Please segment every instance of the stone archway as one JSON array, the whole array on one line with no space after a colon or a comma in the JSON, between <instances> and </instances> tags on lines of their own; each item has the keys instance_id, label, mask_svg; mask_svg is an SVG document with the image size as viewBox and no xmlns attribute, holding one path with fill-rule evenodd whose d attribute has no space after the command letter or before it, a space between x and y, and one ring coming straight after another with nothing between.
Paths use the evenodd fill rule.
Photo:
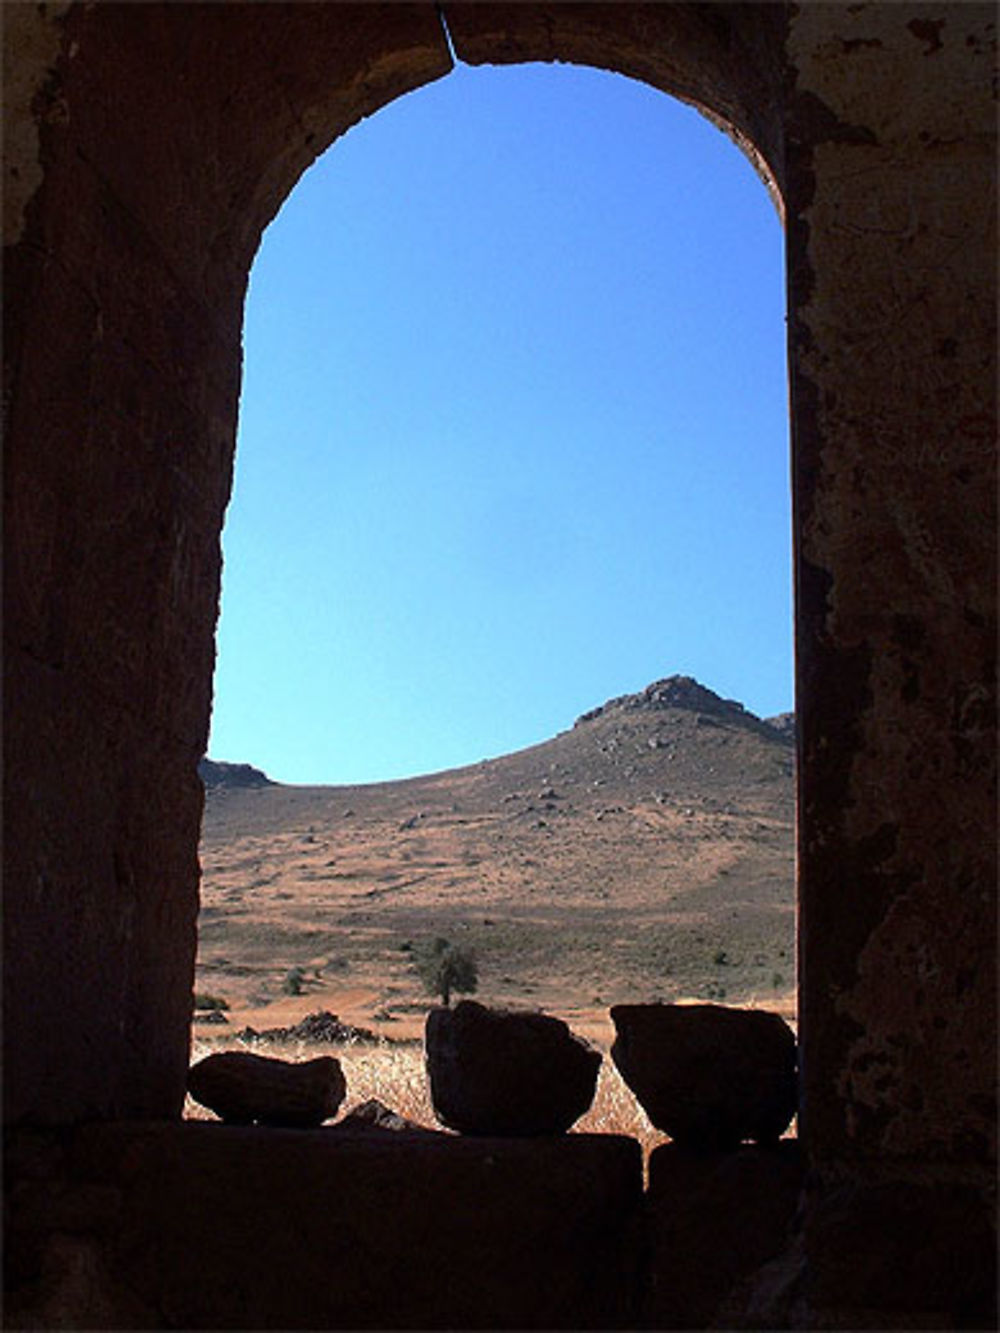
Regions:
<instances>
[{"instance_id":1,"label":"stone archway","mask_svg":"<svg viewBox=\"0 0 1000 1333\"><path fill-rule=\"evenodd\" d=\"M9 498L30 537L12 571L12 589L24 590L26 673L47 665L67 687L67 697L47 700L44 710L72 753L62 779L79 794L58 817L46 804L51 785L38 779L39 801L13 782L10 795L41 842L54 820L76 828L61 865L47 851L40 874L56 902L73 903L82 884L95 896L64 942L56 931L44 946L53 978L72 974L72 954L99 967L106 984L80 1015L97 1050L122 1049L126 1067L97 1064L72 1042L61 1054L30 1042L16 1061L15 1115L162 1114L180 1106L197 889L196 840L201 798L193 767L206 739L219 574L218 536L230 486L244 286L260 234L306 166L352 123L407 90L447 73L452 61L441 17L431 6L147 7L140 11L101 5L91 12L72 7L39 33L58 34L62 54L41 93L37 146L45 186L12 219L26 284L40 283L39 323L61 323L66 341L48 356L72 361L71 381L55 393L39 362L20 356L17 411L32 420L33 437L77 435L79 470L16 481ZM458 5L447 10L451 41L467 62L569 59L619 70L698 102L732 130L776 194L782 162L776 53L766 45L780 29L774 12L763 25L728 12L706 15L693 6L515 8ZM65 625L34 588L47 574L54 605L74 599L87 613ZM55 980L37 1003L57 1029L68 1007ZM10 923L13 956L38 967L16 920ZM34 220L49 262L40 264L26 234ZM76 225L60 211L68 200L84 201ZM11 980L12 1006L27 983ZM100 92L115 86L116 108Z\"/></svg>"},{"instance_id":2,"label":"stone archway","mask_svg":"<svg viewBox=\"0 0 1000 1333\"><path fill-rule=\"evenodd\" d=\"M450 68L440 16L432 5L58 5L5 9L5 173L5 551L6 1087L8 1120L35 1123L176 1115L183 1089L194 944L200 790L194 770L207 730L219 568L218 539L231 476L244 282L260 233L307 164L353 121ZM826 1170L983 1173L994 1149L995 603L994 375L995 127L989 95L995 19L990 5L446 4L454 49L467 62L569 59L623 72L701 105L733 130L784 195L786 215L797 594L803 1130L813 1165Z\"/></svg>"}]
</instances>

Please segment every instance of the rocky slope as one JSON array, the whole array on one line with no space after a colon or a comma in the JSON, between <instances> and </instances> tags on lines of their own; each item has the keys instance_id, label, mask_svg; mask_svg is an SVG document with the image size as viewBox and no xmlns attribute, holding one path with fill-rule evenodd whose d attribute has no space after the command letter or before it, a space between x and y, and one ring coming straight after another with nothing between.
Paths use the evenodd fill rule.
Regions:
<instances>
[{"instance_id":1,"label":"rocky slope","mask_svg":"<svg viewBox=\"0 0 1000 1333\"><path fill-rule=\"evenodd\" d=\"M250 765L211 760L206 757L199 762L198 772L206 791L222 787L232 788L258 787L272 785L270 780L264 772Z\"/></svg>"},{"instance_id":2,"label":"rocky slope","mask_svg":"<svg viewBox=\"0 0 1000 1333\"><path fill-rule=\"evenodd\" d=\"M505 757L406 781L355 787L213 786L207 792L202 848L203 887L198 984L248 1008L273 1004L291 967L307 970L303 1006L336 1008L337 992L364 996L368 1012L352 1016L387 1024L426 1007L408 959L412 944L424 936L443 935L477 951L483 999L534 1005L565 1014L618 1002L684 996L770 1003L791 991L794 968L793 849L794 815L794 744L787 728L773 726L686 677L675 676L597 707L552 740Z\"/></svg>"}]
</instances>

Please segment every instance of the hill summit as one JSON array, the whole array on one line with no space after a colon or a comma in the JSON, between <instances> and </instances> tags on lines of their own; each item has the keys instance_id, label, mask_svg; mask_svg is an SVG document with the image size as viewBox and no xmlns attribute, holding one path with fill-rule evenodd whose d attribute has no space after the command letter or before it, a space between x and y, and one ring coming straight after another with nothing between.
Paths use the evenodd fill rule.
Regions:
<instances>
[{"instance_id":1,"label":"hill summit","mask_svg":"<svg viewBox=\"0 0 1000 1333\"><path fill-rule=\"evenodd\" d=\"M691 677L684 675L674 675L652 683L640 692L618 696L580 716L574 725L578 726L613 712L658 711L673 709L685 709L708 716L766 726L771 725L757 718L739 702L723 698Z\"/></svg>"},{"instance_id":2,"label":"hill summit","mask_svg":"<svg viewBox=\"0 0 1000 1333\"><path fill-rule=\"evenodd\" d=\"M207 791L216 788L256 788L273 784L264 772L246 763L232 763L224 761L216 761L205 757L199 762L198 773Z\"/></svg>"}]
</instances>

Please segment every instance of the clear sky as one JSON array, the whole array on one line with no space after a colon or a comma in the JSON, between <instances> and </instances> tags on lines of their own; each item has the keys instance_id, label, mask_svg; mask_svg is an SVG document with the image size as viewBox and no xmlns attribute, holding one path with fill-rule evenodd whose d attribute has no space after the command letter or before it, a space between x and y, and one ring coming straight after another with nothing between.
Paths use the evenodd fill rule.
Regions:
<instances>
[{"instance_id":1,"label":"clear sky","mask_svg":"<svg viewBox=\"0 0 1000 1333\"><path fill-rule=\"evenodd\" d=\"M347 133L304 176L265 235L250 280L235 487L226 522L211 757L253 764L289 783L370 782L464 765L550 738L591 706L681 672L764 716L792 709L790 513L782 226L762 183L730 140L692 109L640 83L588 68L532 66L465 68L395 102Z\"/></svg>"}]
</instances>

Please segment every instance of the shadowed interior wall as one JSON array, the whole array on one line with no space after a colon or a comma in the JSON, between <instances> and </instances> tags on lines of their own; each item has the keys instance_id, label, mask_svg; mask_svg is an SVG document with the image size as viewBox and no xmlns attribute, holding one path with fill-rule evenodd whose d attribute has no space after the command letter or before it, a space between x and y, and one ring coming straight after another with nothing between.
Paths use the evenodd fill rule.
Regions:
<instances>
[{"instance_id":1,"label":"shadowed interior wall","mask_svg":"<svg viewBox=\"0 0 1000 1333\"><path fill-rule=\"evenodd\" d=\"M797 602L798 702L801 728L799 828L801 1023L805 1039L804 1132L815 1160L936 1158L980 1162L995 1154L996 620L995 324L996 162L990 68L995 57L995 14L977 6L803 6L790 23L788 52L792 75L788 113L789 272Z\"/></svg>"},{"instance_id":2,"label":"shadowed interior wall","mask_svg":"<svg viewBox=\"0 0 1000 1333\"><path fill-rule=\"evenodd\" d=\"M7 834L4 990L7 1118L60 1122L92 1117L177 1115L183 1098L195 953L201 789L195 767L207 741L220 569L219 536L229 493L240 377L242 308L247 274L262 230L304 168L344 129L391 98L446 72L451 63L438 19L430 6L98 5L40 16L36 6L5 7L5 42L42 60L25 107L37 133L11 136L8 169L34 185L19 214L11 209L5 276L7 431L5 465L5 814Z\"/></svg>"},{"instance_id":3,"label":"shadowed interior wall","mask_svg":"<svg viewBox=\"0 0 1000 1333\"><path fill-rule=\"evenodd\" d=\"M40 53L18 181L34 184L10 227L7 352L11 407L8 465L8 819L17 829L7 921L8 1106L12 1118L68 1120L90 1116L177 1114L183 1089L197 908L197 840L202 800L194 766L206 743L219 580L219 534L229 493L239 385L241 317L247 275L261 232L305 167L351 124L397 95L449 71L452 64L440 18L431 5L101 5L15 13L15 46ZM607 63L695 97L765 139L775 175L780 161L776 45L757 63L738 44L743 29L760 45L759 24L689 7L582 6L515 13L485 6L449 13L454 39L470 58L595 59L604 44Z\"/></svg>"},{"instance_id":4,"label":"shadowed interior wall","mask_svg":"<svg viewBox=\"0 0 1000 1333\"><path fill-rule=\"evenodd\" d=\"M5 1071L8 1120L36 1123L176 1115L181 1105L193 979L201 792L194 767L206 744L219 579L219 537L232 474L244 285L260 234L304 168L350 123L451 68L440 19L431 5L99 5L7 6L5 153ZM728 124L784 199L787 233L800 757L799 871L803 1134L812 1163L830 1173L864 1165L933 1162L955 1174L983 1172L995 1147L995 137L990 85L996 49L991 5L447 5L456 53L468 62L568 59L619 70L701 103Z\"/></svg>"}]
</instances>

